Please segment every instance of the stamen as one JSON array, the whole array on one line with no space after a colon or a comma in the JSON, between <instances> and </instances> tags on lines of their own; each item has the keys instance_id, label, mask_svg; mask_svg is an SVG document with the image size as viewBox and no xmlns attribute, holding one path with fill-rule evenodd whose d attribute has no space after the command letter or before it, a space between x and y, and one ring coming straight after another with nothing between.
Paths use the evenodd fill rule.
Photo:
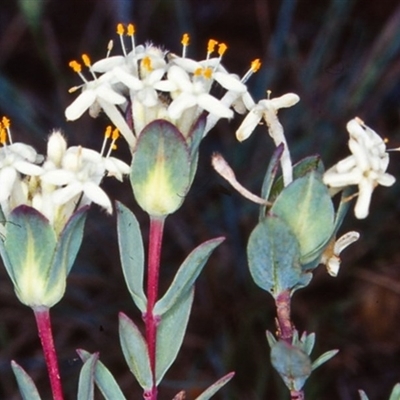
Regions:
<instances>
[{"instance_id":1,"label":"stamen","mask_svg":"<svg viewBox=\"0 0 400 400\"><path fill-rule=\"evenodd\" d=\"M223 55L226 51L228 47L227 46L225 43L220 43L218 46L218 52L219 56L218 60L213 69L215 72L219 66Z\"/></svg>"},{"instance_id":2,"label":"stamen","mask_svg":"<svg viewBox=\"0 0 400 400\"><path fill-rule=\"evenodd\" d=\"M203 76L208 79L211 79L212 77L213 71L210 67L206 67L208 68L205 68L203 72Z\"/></svg>"},{"instance_id":3,"label":"stamen","mask_svg":"<svg viewBox=\"0 0 400 400\"><path fill-rule=\"evenodd\" d=\"M127 32L127 36L133 36L135 32L135 27L131 22L129 25L128 23Z\"/></svg>"},{"instance_id":4,"label":"stamen","mask_svg":"<svg viewBox=\"0 0 400 400\"><path fill-rule=\"evenodd\" d=\"M5 129L1 124L0 127L0 144L4 146L7 144L7 134Z\"/></svg>"},{"instance_id":5,"label":"stamen","mask_svg":"<svg viewBox=\"0 0 400 400\"><path fill-rule=\"evenodd\" d=\"M86 54L82 54L82 59L85 66L89 68L91 67L91 62L89 56Z\"/></svg>"},{"instance_id":6,"label":"stamen","mask_svg":"<svg viewBox=\"0 0 400 400\"><path fill-rule=\"evenodd\" d=\"M82 71L82 65L78 62L75 60L73 60L69 62L69 66L73 69L73 71L77 73L83 81L87 84L88 82L84 76L81 71Z\"/></svg>"},{"instance_id":7,"label":"stamen","mask_svg":"<svg viewBox=\"0 0 400 400\"><path fill-rule=\"evenodd\" d=\"M69 62L69 66L73 69L74 72L79 73L81 72L82 68L81 64L74 60L73 60Z\"/></svg>"},{"instance_id":8,"label":"stamen","mask_svg":"<svg viewBox=\"0 0 400 400\"><path fill-rule=\"evenodd\" d=\"M73 93L80 89L82 86L81 84L80 86L76 86L72 87L69 89L68 88L68 93Z\"/></svg>"},{"instance_id":9,"label":"stamen","mask_svg":"<svg viewBox=\"0 0 400 400\"><path fill-rule=\"evenodd\" d=\"M82 54L82 59L84 64L89 70L93 78L96 80L97 78L91 67L91 62L90 57L86 54Z\"/></svg>"},{"instance_id":10,"label":"stamen","mask_svg":"<svg viewBox=\"0 0 400 400\"><path fill-rule=\"evenodd\" d=\"M200 67L198 68L194 71L194 76L198 76L197 77L202 75L203 71L203 68Z\"/></svg>"},{"instance_id":11,"label":"stamen","mask_svg":"<svg viewBox=\"0 0 400 400\"><path fill-rule=\"evenodd\" d=\"M218 43L219 42L213 39L210 39L208 42L207 51L207 55L206 59L208 60L210 56L214 51L216 46Z\"/></svg>"},{"instance_id":12,"label":"stamen","mask_svg":"<svg viewBox=\"0 0 400 400\"><path fill-rule=\"evenodd\" d=\"M108 43L107 47L107 51L106 58L108 58L109 57L114 45L113 39L112 41L111 39Z\"/></svg>"},{"instance_id":13,"label":"stamen","mask_svg":"<svg viewBox=\"0 0 400 400\"><path fill-rule=\"evenodd\" d=\"M117 26L117 34L120 36L124 35L125 31L125 29L122 23L118 23Z\"/></svg>"},{"instance_id":14,"label":"stamen","mask_svg":"<svg viewBox=\"0 0 400 400\"><path fill-rule=\"evenodd\" d=\"M9 129L10 125L10 119L4 116L3 115L1 123L3 124L4 128Z\"/></svg>"},{"instance_id":15,"label":"stamen","mask_svg":"<svg viewBox=\"0 0 400 400\"><path fill-rule=\"evenodd\" d=\"M134 24L129 23L127 29L127 36L129 36L131 37L132 51L134 55L135 53L135 40L134 36L135 32L135 28Z\"/></svg>"},{"instance_id":16,"label":"stamen","mask_svg":"<svg viewBox=\"0 0 400 400\"><path fill-rule=\"evenodd\" d=\"M120 39L121 46L124 56L126 57L127 55L123 39L123 36L125 32L125 29L122 23L118 23L117 26L117 34L119 35Z\"/></svg>"},{"instance_id":17,"label":"stamen","mask_svg":"<svg viewBox=\"0 0 400 400\"><path fill-rule=\"evenodd\" d=\"M107 157L109 157L112 151L117 149L116 140L119 138L120 134L118 129L116 128L115 128L112 133L112 142L111 142L109 150L106 156Z\"/></svg>"},{"instance_id":18,"label":"stamen","mask_svg":"<svg viewBox=\"0 0 400 400\"><path fill-rule=\"evenodd\" d=\"M256 59L252 61L251 64L250 68L242 78L241 81L243 83L247 82L248 79L256 72L260 69L261 65L260 59Z\"/></svg>"},{"instance_id":19,"label":"stamen","mask_svg":"<svg viewBox=\"0 0 400 400\"><path fill-rule=\"evenodd\" d=\"M145 56L147 57L144 57L141 63L142 67L144 68L149 72L151 72L153 70L151 58L149 56Z\"/></svg>"},{"instance_id":20,"label":"stamen","mask_svg":"<svg viewBox=\"0 0 400 400\"><path fill-rule=\"evenodd\" d=\"M190 38L188 34L186 33L184 33L182 37L181 43L183 47L182 52L182 58L185 58L186 56L186 51L189 44Z\"/></svg>"},{"instance_id":21,"label":"stamen","mask_svg":"<svg viewBox=\"0 0 400 400\"><path fill-rule=\"evenodd\" d=\"M261 63L260 59L256 59L252 61L251 65L251 69L253 72L257 72L260 68L261 67Z\"/></svg>"},{"instance_id":22,"label":"stamen","mask_svg":"<svg viewBox=\"0 0 400 400\"><path fill-rule=\"evenodd\" d=\"M267 95L267 99L270 100L270 95L271 97L272 91L270 90L268 90L266 91Z\"/></svg>"},{"instance_id":23,"label":"stamen","mask_svg":"<svg viewBox=\"0 0 400 400\"><path fill-rule=\"evenodd\" d=\"M220 45L219 43L218 49L218 53L221 58L226 51L228 47L227 46L225 43L221 43Z\"/></svg>"},{"instance_id":24,"label":"stamen","mask_svg":"<svg viewBox=\"0 0 400 400\"><path fill-rule=\"evenodd\" d=\"M107 125L104 135L104 137L100 153L102 156L103 154L104 153L107 140L109 139L111 135L112 127L110 124L108 127Z\"/></svg>"},{"instance_id":25,"label":"stamen","mask_svg":"<svg viewBox=\"0 0 400 400\"><path fill-rule=\"evenodd\" d=\"M0 144L4 146L6 145L7 137L6 131L2 123L0 121Z\"/></svg>"},{"instance_id":26,"label":"stamen","mask_svg":"<svg viewBox=\"0 0 400 400\"><path fill-rule=\"evenodd\" d=\"M0 142L2 145L6 145L7 143L7 137L9 142L11 145L12 143L12 138L10 128L10 119L4 116L3 115L0 125Z\"/></svg>"}]
</instances>

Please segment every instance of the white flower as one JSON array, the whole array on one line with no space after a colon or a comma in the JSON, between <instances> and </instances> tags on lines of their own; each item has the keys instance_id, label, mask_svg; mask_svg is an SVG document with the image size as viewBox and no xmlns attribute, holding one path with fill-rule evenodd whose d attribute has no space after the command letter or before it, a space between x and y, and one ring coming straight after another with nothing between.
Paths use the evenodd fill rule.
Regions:
<instances>
[{"instance_id":1,"label":"white flower","mask_svg":"<svg viewBox=\"0 0 400 400\"><path fill-rule=\"evenodd\" d=\"M95 79L92 81L87 81L81 72L81 65L75 61L71 61L70 65L73 70L79 74L84 83L81 94L69 105L65 111L66 119L72 121L78 119L87 109L97 110L94 114L98 114L97 109L100 107L106 114L114 125L118 127L121 133L125 138L132 149L135 145L136 139L116 105L123 105L127 102L126 98L115 90L112 85L115 80L112 72L107 72L97 78L92 70L89 58L85 54L83 57L85 63L90 69Z\"/></svg>"},{"instance_id":2,"label":"white flower","mask_svg":"<svg viewBox=\"0 0 400 400\"><path fill-rule=\"evenodd\" d=\"M111 202L107 195L99 186L101 180L105 173L101 155L93 150L75 146L67 149L63 157L61 165L62 168L46 172L42 177L43 182L50 184L59 186L52 194L52 198L55 204L62 205L72 201L79 203L79 207L93 202L104 208L110 213L112 212ZM80 195L86 196L86 199L79 200Z\"/></svg>"},{"instance_id":3,"label":"white flower","mask_svg":"<svg viewBox=\"0 0 400 400\"><path fill-rule=\"evenodd\" d=\"M292 181L292 165L289 150L282 126L278 120L277 113L280 108L286 108L295 105L299 100L299 96L293 93L289 93L277 98L271 99L264 99L260 101L252 108L239 127L235 135L240 142L248 138L260 122L263 117L265 121L270 135L274 141L275 145L278 146L282 143L284 144L284 148L281 159L281 165L285 187Z\"/></svg>"},{"instance_id":4,"label":"white flower","mask_svg":"<svg viewBox=\"0 0 400 400\"><path fill-rule=\"evenodd\" d=\"M340 266L341 262L340 255L343 250L353 243L359 239L360 235L357 231L350 231L342 236L337 240L333 239L331 243L327 247L324 252L321 259L321 263L325 265L327 269L327 271L331 276L336 277L338 273Z\"/></svg>"},{"instance_id":5,"label":"white flower","mask_svg":"<svg viewBox=\"0 0 400 400\"><path fill-rule=\"evenodd\" d=\"M130 173L130 166L114 157L110 157L110 153L116 140L119 135L116 129L111 136L111 126L106 131L105 139L101 153L94 150L85 148L80 146L74 146L67 148L65 140L60 132L55 132L50 136L48 144L48 156L45 164L46 172L40 177L44 185L52 185L50 192L52 201L58 206L62 206L72 202L75 209L91 202L96 203L111 213L112 209L111 202L107 195L99 186L106 173L121 180L124 174ZM112 143L107 155L103 156L107 139L112 137ZM43 202L43 197L41 197L41 202Z\"/></svg>"},{"instance_id":6,"label":"white flower","mask_svg":"<svg viewBox=\"0 0 400 400\"><path fill-rule=\"evenodd\" d=\"M96 102L103 108L104 104L120 105L126 102L126 98L114 90L111 86L110 81L112 76L109 72L91 81L87 81L82 87L82 92L65 111L65 115L68 120L73 121L77 119Z\"/></svg>"},{"instance_id":7,"label":"white flower","mask_svg":"<svg viewBox=\"0 0 400 400\"><path fill-rule=\"evenodd\" d=\"M380 136L375 132L364 124L361 119L356 118L348 122L347 127L350 137L348 144L352 155L339 162L334 166L325 172L323 179L325 184L333 188L342 188L353 185L357 185L359 190L355 210L355 216L359 219L366 218L369 212L369 207L373 190L379 185L386 186L390 186L394 184L395 178L386 172L389 162L389 156L386 150L386 145Z\"/></svg>"},{"instance_id":8,"label":"white flower","mask_svg":"<svg viewBox=\"0 0 400 400\"><path fill-rule=\"evenodd\" d=\"M22 143L14 143L9 145L5 145L0 148L0 202L7 200L10 196L16 181L21 179L20 174L37 176L44 172L42 168L35 163L40 159L33 147L27 145Z\"/></svg>"},{"instance_id":9,"label":"white flower","mask_svg":"<svg viewBox=\"0 0 400 400\"><path fill-rule=\"evenodd\" d=\"M227 91L221 99L222 104L228 107L232 107L236 112L240 114L244 114L247 110L251 110L255 105L255 103L248 90L244 83L248 80L250 76L257 72L261 65L259 58L252 61L250 69L246 73L241 79L236 75L230 73L230 77L237 81L242 85L245 86L245 91L241 90L229 89ZM217 116L210 114L207 119L204 135L205 135L215 126L219 119Z\"/></svg>"},{"instance_id":10,"label":"white flower","mask_svg":"<svg viewBox=\"0 0 400 400\"><path fill-rule=\"evenodd\" d=\"M210 114L214 114L222 118L230 118L234 115L232 111L213 96L208 93L211 86L211 78L206 70L200 70L196 71L191 81L189 74L181 68L173 65L168 69L168 80L175 84L177 88L176 93L171 93L174 99L167 110L172 120L180 119L184 111L192 107L197 106L204 110L208 111Z\"/></svg>"}]
</instances>

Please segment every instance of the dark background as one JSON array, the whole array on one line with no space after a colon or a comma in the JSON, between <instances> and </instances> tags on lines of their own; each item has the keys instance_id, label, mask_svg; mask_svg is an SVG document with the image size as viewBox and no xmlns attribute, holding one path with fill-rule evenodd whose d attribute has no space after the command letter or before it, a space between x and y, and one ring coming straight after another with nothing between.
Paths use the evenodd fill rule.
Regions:
<instances>
[{"instance_id":1,"label":"dark background","mask_svg":"<svg viewBox=\"0 0 400 400\"><path fill-rule=\"evenodd\" d=\"M248 82L255 99L263 98L268 88L277 96L290 91L300 94L301 103L280 114L295 161L313 153L320 153L328 167L347 154L346 122L357 115L389 141L389 147L400 147L400 6L398 1L334 0L318 1L296 0L174 0L89 0L3 1L0 6L0 113L11 117L14 141L25 141L44 154L47 136L53 128L62 128L72 145L80 144L100 150L106 118L93 120L86 113L80 120L66 124L63 110L77 96L68 94L68 88L81 82L68 66L68 62L86 52L95 60L104 57L108 40L114 39L119 50L115 29L117 22L134 22L137 28L136 43L151 42L180 53L180 38L185 31L191 34L188 56L199 59L205 56L207 40L212 37L229 45L223 64L232 72L244 75L252 59L260 57L264 67ZM288 394L270 364L265 329L274 330L274 306L271 298L250 280L245 254L247 238L257 222L257 207L240 197L214 173L210 166L210 154L216 150L222 152L236 171L239 180L255 193L259 192L273 145L263 126L241 145L236 140L233 133L243 117L237 117L231 122L222 121L203 142L197 178L183 207L167 220L162 262L162 291L166 288L184 257L199 243L216 236L225 235L227 240L212 256L198 282L193 310L185 340L176 362L160 386L160 399L170 399L181 389L187 390L188 399L194 399L204 388L229 371L236 370L236 376L215 399L288 399ZM390 188L378 188L374 195L368 220L357 221L350 212L342 230L360 230L362 239L345 251L340 276L333 280L321 266L315 272L312 284L294 295L293 320L300 331L316 332L317 338L313 358L335 347L341 352L312 375L305 387L307 399L357 399L357 389L363 388L372 400L387 399L394 384L400 381L400 303L399 188L397 184ZM88 219L83 245L69 279L65 298L51 310L64 387L68 399L76 399L77 381L81 365L74 348L100 352L101 360L112 370L128 399L141 399L141 392L123 360L117 332L117 313L122 310L141 325L141 318L127 292L121 272L116 242L115 221L93 205ZM18 303L5 270L0 269L0 399L19 399L9 362L14 359L29 371L45 400L50 398L49 386L31 309ZM105 188L110 196L128 205L140 219L146 241L148 230L148 218L134 203L129 184L105 180ZM393 152L390 172L399 177L398 154ZM117 155L129 161L125 143L121 140Z\"/></svg>"}]
</instances>

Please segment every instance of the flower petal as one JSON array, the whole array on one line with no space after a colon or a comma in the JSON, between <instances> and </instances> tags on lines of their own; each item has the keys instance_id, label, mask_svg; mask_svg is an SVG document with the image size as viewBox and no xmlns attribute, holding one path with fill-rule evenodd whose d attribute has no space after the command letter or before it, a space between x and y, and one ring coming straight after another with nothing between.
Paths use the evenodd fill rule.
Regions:
<instances>
[{"instance_id":1,"label":"flower petal","mask_svg":"<svg viewBox=\"0 0 400 400\"><path fill-rule=\"evenodd\" d=\"M83 187L83 191L85 195L86 196L93 202L97 204L106 209L107 212L111 214L112 212L112 206L111 201L107 195L99 186L92 182L86 182Z\"/></svg>"},{"instance_id":2,"label":"flower petal","mask_svg":"<svg viewBox=\"0 0 400 400\"><path fill-rule=\"evenodd\" d=\"M66 108L65 113L66 120L73 121L81 117L86 110L94 103L96 99L96 93L92 90L83 90L83 92L74 100L72 104Z\"/></svg>"}]
</instances>

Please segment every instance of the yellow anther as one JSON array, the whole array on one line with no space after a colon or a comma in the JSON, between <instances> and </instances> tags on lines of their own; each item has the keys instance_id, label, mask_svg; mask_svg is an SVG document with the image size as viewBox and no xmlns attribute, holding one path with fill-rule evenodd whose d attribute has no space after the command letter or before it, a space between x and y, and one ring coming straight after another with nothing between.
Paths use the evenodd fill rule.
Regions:
<instances>
[{"instance_id":1,"label":"yellow anther","mask_svg":"<svg viewBox=\"0 0 400 400\"><path fill-rule=\"evenodd\" d=\"M115 128L112 133L112 140L114 141L118 139L120 135L119 130L116 128Z\"/></svg>"},{"instance_id":2,"label":"yellow anther","mask_svg":"<svg viewBox=\"0 0 400 400\"><path fill-rule=\"evenodd\" d=\"M82 54L82 58L83 62L86 67L90 67L91 66L91 62L89 56L86 54Z\"/></svg>"},{"instance_id":3,"label":"yellow anther","mask_svg":"<svg viewBox=\"0 0 400 400\"><path fill-rule=\"evenodd\" d=\"M76 86L72 87L68 89L68 93L70 93L70 94L75 92L80 89L81 89L82 86Z\"/></svg>"},{"instance_id":4,"label":"yellow anther","mask_svg":"<svg viewBox=\"0 0 400 400\"><path fill-rule=\"evenodd\" d=\"M207 50L207 54L210 54L214 52L215 48L218 43L219 42L213 39L210 39L208 42Z\"/></svg>"},{"instance_id":5,"label":"yellow anther","mask_svg":"<svg viewBox=\"0 0 400 400\"><path fill-rule=\"evenodd\" d=\"M209 67L208 67L204 69L203 73L204 77L209 79L213 76L212 75L213 70Z\"/></svg>"},{"instance_id":6,"label":"yellow anther","mask_svg":"<svg viewBox=\"0 0 400 400\"><path fill-rule=\"evenodd\" d=\"M106 127L105 133L104 135L106 139L107 137L107 139L111 137L112 127L111 125L110 125Z\"/></svg>"},{"instance_id":7,"label":"yellow anther","mask_svg":"<svg viewBox=\"0 0 400 400\"><path fill-rule=\"evenodd\" d=\"M260 59L256 59L251 62L251 68L252 72L256 72L260 69L261 65L261 63Z\"/></svg>"},{"instance_id":8,"label":"yellow anther","mask_svg":"<svg viewBox=\"0 0 400 400\"><path fill-rule=\"evenodd\" d=\"M189 44L190 38L188 34L186 33L184 33L182 37L181 44L184 46L188 46Z\"/></svg>"},{"instance_id":9,"label":"yellow anther","mask_svg":"<svg viewBox=\"0 0 400 400\"><path fill-rule=\"evenodd\" d=\"M194 71L194 76L201 76L203 72L203 68L200 67L198 68Z\"/></svg>"},{"instance_id":10,"label":"yellow anther","mask_svg":"<svg viewBox=\"0 0 400 400\"><path fill-rule=\"evenodd\" d=\"M134 25L130 23L129 25L128 23L127 30L127 36L133 36L135 33L135 27Z\"/></svg>"},{"instance_id":11,"label":"yellow anther","mask_svg":"<svg viewBox=\"0 0 400 400\"><path fill-rule=\"evenodd\" d=\"M3 126L5 129L9 129L10 125L10 119L4 116L3 115L1 122Z\"/></svg>"},{"instance_id":12,"label":"yellow anther","mask_svg":"<svg viewBox=\"0 0 400 400\"><path fill-rule=\"evenodd\" d=\"M73 60L69 62L69 66L75 71L73 72L80 73L82 69L81 64L74 60Z\"/></svg>"},{"instance_id":13,"label":"yellow anther","mask_svg":"<svg viewBox=\"0 0 400 400\"><path fill-rule=\"evenodd\" d=\"M218 49L218 53L220 57L225 53L228 47L227 46L225 43L221 43L220 45L219 43Z\"/></svg>"},{"instance_id":14,"label":"yellow anther","mask_svg":"<svg viewBox=\"0 0 400 400\"><path fill-rule=\"evenodd\" d=\"M118 146L114 143L111 147L111 150L116 150Z\"/></svg>"},{"instance_id":15,"label":"yellow anther","mask_svg":"<svg viewBox=\"0 0 400 400\"><path fill-rule=\"evenodd\" d=\"M387 138L383 138L383 141L385 144L389 143L389 139Z\"/></svg>"},{"instance_id":16,"label":"yellow anther","mask_svg":"<svg viewBox=\"0 0 400 400\"><path fill-rule=\"evenodd\" d=\"M107 51L110 52L111 52L111 51L113 48L114 44L113 40L110 40L108 43L107 47Z\"/></svg>"},{"instance_id":17,"label":"yellow anther","mask_svg":"<svg viewBox=\"0 0 400 400\"><path fill-rule=\"evenodd\" d=\"M152 71L153 70L152 66L152 62L150 57L147 56L143 58L142 62L142 66L149 71Z\"/></svg>"},{"instance_id":18,"label":"yellow anther","mask_svg":"<svg viewBox=\"0 0 400 400\"><path fill-rule=\"evenodd\" d=\"M121 36L124 34L125 30L125 29L122 23L118 23L117 26L117 34Z\"/></svg>"},{"instance_id":19,"label":"yellow anther","mask_svg":"<svg viewBox=\"0 0 400 400\"><path fill-rule=\"evenodd\" d=\"M0 129L0 143L1 145L5 145L7 140L7 134L6 130L2 127Z\"/></svg>"}]
</instances>

